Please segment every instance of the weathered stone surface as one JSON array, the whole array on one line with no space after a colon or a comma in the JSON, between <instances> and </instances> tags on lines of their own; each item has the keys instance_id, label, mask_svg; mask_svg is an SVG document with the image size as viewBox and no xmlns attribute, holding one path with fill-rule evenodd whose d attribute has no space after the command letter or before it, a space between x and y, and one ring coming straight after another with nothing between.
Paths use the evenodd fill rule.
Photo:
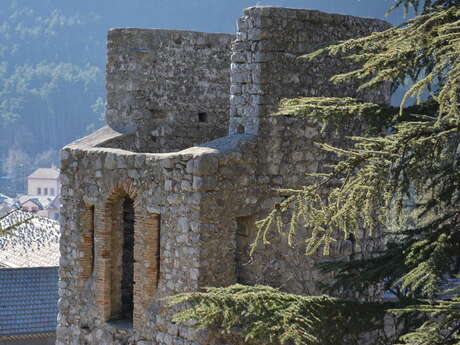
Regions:
<instances>
[{"instance_id":1,"label":"weathered stone surface","mask_svg":"<svg viewBox=\"0 0 460 345\"><path fill-rule=\"evenodd\" d=\"M333 85L329 80L333 75L350 69L349 63L336 58L325 57L312 61L296 59L322 44L366 35L389 27L387 23L380 20L325 13L317 11L256 6L246 9L245 14L238 22L239 33L233 45L231 84L232 95L239 95L231 98L230 134L241 133L258 134L260 119L276 111L280 99L304 96L329 96L340 97L345 96L361 98L370 101L389 101L389 93L387 88L367 93L356 93L356 85L350 84ZM250 91L241 93L236 91L241 89ZM256 97L252 95L264 95L264 97Z\"/></svg>"},{"instance_id":2,"label":"weathered stone surface","mask_svg":"<svg viewBox=\"0 0 460 345\"><path fill-rule=\"evenodd\" d=\"M206 286L223 286L237 282L247 284L268 284L293 293L315 293L314 281L323 278L313 268L314 259L305 257L303 248L294 251L281 237L270 236L271 246L259 247L251 259L247 250L256 236L255 223L286 197L277 188L298 188L310 182L306 173L317 172L334 159L313 144L327 140L337 146L346 145L345 137L359 130L363 123L352 123L346 128L323 132L300 116L265 116L275 109L279 98L303 95L357 96L382 103L389 100L386 87L362 95L356 94L352 85L332 86L328 81L330 75L351 67L334 59L325 59L318 63L298 63L295 57L319 43L363 35L386 26L382 21L321 13L314 11L253 6L238 22L238 34L231 50L229 45L234 36L159 30L117 29L110 31L107 69L108 121L112 128L106 127L65 147L61 153L62 194L60 292L57 344L94 345L209 345L242 343L237 338L224 338L212 332L199 332L170 322L174 310L166 304L166 297L184 291L195 291ZM134 213L133 301L132 324L112 321L123 304L120 281L129 268L123 259L126 227ZM334 249L336 255L346 255L351 244L341 240ZM128 197L134 202L131 214L124 205ZM364 250L373 250L369 242Z\"/></svg>"},{"instance_id":3,"label":"weathered stone surface","mask_svg":"<svg viewBox=\"0 0 460 345\"><path fill-rule=\"evenodd\" d=\"M136 133L133 144L136 152L172 152L226 135L228 126L228 115L229 104L228 91L230 84L230 46L235 36L227 34L217 34L183 31L148 29L130 29L110 29L108 37L107 86L107 99L108 103L106 115L107 123L115 130L121 133Z\"/></svg>"}]
</instances>

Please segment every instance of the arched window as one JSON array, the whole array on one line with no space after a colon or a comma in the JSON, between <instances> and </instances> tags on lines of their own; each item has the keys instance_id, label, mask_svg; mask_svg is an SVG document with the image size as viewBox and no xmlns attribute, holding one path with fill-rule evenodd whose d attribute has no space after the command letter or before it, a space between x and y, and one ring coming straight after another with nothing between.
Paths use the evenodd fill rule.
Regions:
<instances>
[{"instance_id":1,"label":"arched window","mask_svg":"<svg viewBox=\"0 0 460 345\"><path fill-rule=\"evenodd\" d=\"M102 318L106 321L116 321L125 324L132 322L135 326L144 322L146 309L153 299L158 285L160 266L160 215L149 213L136 204L136 194L130 186L123 185L115 190L107 200L103 208L102 222L96 222L95 240L96 302L100 308Z\"/></svg>"},{"instance_id":2,"label":"arched window","mask_svg":"<svg viewBox=\"0 0 460 345\"><path fill-rule=\"evenodd\" d=\"M111 232L110 241L110 266L106 283L110 288L110 314L106 315L107 320L116 321L120 320L132 323L133 317L134 259L134 233L135 221L134 200L124 192L120 192L113 200L106 205L107 218L108 223L105 228Z\"/></svg>"}]
</instances>

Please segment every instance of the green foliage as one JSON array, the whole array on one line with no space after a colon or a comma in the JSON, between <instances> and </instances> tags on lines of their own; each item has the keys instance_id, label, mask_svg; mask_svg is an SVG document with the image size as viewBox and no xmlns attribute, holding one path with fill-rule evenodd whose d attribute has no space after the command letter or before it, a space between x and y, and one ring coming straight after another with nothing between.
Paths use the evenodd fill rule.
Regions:
<instances>
[{"instance_id":1,"label":"green foliage","mask_svg":"<svg viewBox=\"0 0 460 345\"><path fill-rule=\"evenodd\" d=\"M401 345L406 344L429 345L458 345L460 342L459 330L460 326L459 322L460 318L460 297L453 297L447 300L429 301L423 301L426 303L415 304L404 309L394 310L392 311L397 314L404 314L409 313L416 314L425 313L428 317L420 326L408 332L401 337Z\"/></svg>"},{"instance_id":2,"label":"green foliage","mask_svg":"<svg viewBox=\"0 0 460 345\"><path fill-rule=\"evenodd\" d=\"M100 54L92 53L100 44L82 29L92 32L88 26L97 20L92 16L75 13L66 14L64 9L53 8L52 4L41 4L37 6L33 3L5 0L0 16L0 158L4 159L11 149L25 151L31 158L51 149L57 150L65 144L84 134L87 126L93 124L96 128L101 126L103 122L92 114L91 105L103 95L103 86L102 61L93 61L92 54L103 57L102 48ZM13 192L21 191L16 188Z\"/></svg>"},{"instance_id":3,"label":"green foliage","mask_svg":"<svg viewBox=\"0 0 460 345\"><path fill-rule=\"evenodd\" d=\"M425 13L429 12L434 7L445 7L447 8L454 5L458 3L458 0L394 0L394 3L387 12L388 13L394 10L399 7L403 7L406 16L411 8L415 13Z\"/></svg>"},{"instance_id":4,"label":"green foliage","mask_svg":"<svg viewBox=\"0 0 460 345\"><path fill-rule=\"evenodd\" d=\"M262 339L264 344L327 345L335 345L346 339L351 343L358 343L363 330L372 331L382 326L383 310L382 305L372 304L365 305L359 302L345 301L326 296L304 296L282 293L276 289L264 286L257 286L251 287L237 284L229 287L221 288L208 288L203 292L199 292L180 294L170 298L170 304L189 305L190 307L175 315L174 321L181 323L196 319L195 328L202 329L219 325L224 333L240 335L248 344L259 344ZM358 307L361 311L359 319L351 319L351 311Z\"/></svg>"},{"instance_id":5,"label":"green foliage","mask_svg":"<svg viewBox=\"0 0 460 345\"><path fill-rule=\"evenodd\" d=\"M303 98L285 99L281 100L279 110L275 115L288 115L305 116L312 122L317 123L321 123L323 132L328 127L332 127L338 129L345 121L358 120L358 119L365 120L369 125L368 129L369 133L377 134L381 131L383 127L391 122L397 112L394 107L364 102L357 99L348 98L301 97Z\"/></svg>"},{"instance_id":6,"label":"green foliage","mask_svg":"<svg viewBox=\"0 0 460 345\"><path fill-rule=\"evenodd\" d=\"M459 84L460 78L460 1L396 0L394 4L422 13L403 25L365 37L338 43L302 57L312 60L325 53L352 60L359 68L334 77L333 81L339 83L350 80L360 80L360 89L380 86L384 83L393 83L393 90L410 80L414 83L407 92L399 109L349 98L302 98L282 101L277 116L290 115L305 116L308 121L322 125L323 129L339 127L348 121L366 120L371 129L351 139L353 144L347 148L334 147L326 143L319 143L321 148L337 156L337 162L326 170L310 175L314 182L298 190L281 190L287 197L265 218L257 222L258 232L253 248L261 243L268 244L269 233L275 231L286 237L292 247L301 234L306 241L306 255L321 254L328 256L333 243L345 239L361 240L372 237L382 240L380 248L371 253L359 251L359 245L348 259L323 261L317 266L321 271L333 275L334 279L319 283L321 288L335 298L319 300L277 292L265 298L264 303L281 300L283 295L289 296L284 309L292 305L321 303L325 314L316 314L317 319L307 327L309 336L318 337L322 333L323 321L335 313L327 307L332 302L340 310L340 303L360 303L349 309L350 328L345 331L371 332L375 324L370 322L367 330L358 326L363 313L369 308L375 312L381 308L396 317L395 338L379 338L376 333L371 337L373 343L422 345L435 344L460 344L459 300L457 279L460 272L460 228L459 224L460 172L459 168L460 138ZM189 307L178 320L196 319L199 326L222 325L222 321L234 320L226 330L240 326L237 322L241 317L244 335L263 343L273 334L275 341L282 341L277 332L268 325L266 334L249 331L261 320L265 324L280 323L275 310L270 310L262 317L259 313L260 304L249 298L246 305L238 302L245 292L240 286L234 292L231 287L216 294L212 290L202 294L182 295L176 302L190 302ZM384 290L391 294L394 305L379 303L375 292ZM308 342L300 337L306 326L299 324L295 330L299 344ZM308 308L293 310L299 317L308 315ZM406 101L415 97L416 105L406 108ZM330 332L344 336L333 327ZM290 220L288 228L283 225L286 219ZM333 316L333 324L342 322ZM212 308L206 308L212 300ZM327 341L316 337L315 341Z\"/></svg>"},{"instance_id":7,"label":"green foliage","mask_svg":"<svg viewBox=\"0 0 460 345\"><path fill-rule=\"evenodd\" d=\"M360 64L361 68L334 77L333 81L340 83L345 80L354 79L363 81L359 89L377 86L383 82L390 82L396 85L405 83L407 78L411 78L415 82L407 93L401 105L402 108L410 96L416 96L419 102L426 89L432 90L440 109L439 113L443 115L450 115L445 120L458 116L457 100L460 71L457 59L458 55L458 44L460 37L460 10L457 5L447 9L439 8L428 13L417 17L409 21L402 27L396 27L355 40L346 41L336 45L324 48L304 56L304 58L313 59L324 53L345 57Z\"/></svg>"}]
</instances>

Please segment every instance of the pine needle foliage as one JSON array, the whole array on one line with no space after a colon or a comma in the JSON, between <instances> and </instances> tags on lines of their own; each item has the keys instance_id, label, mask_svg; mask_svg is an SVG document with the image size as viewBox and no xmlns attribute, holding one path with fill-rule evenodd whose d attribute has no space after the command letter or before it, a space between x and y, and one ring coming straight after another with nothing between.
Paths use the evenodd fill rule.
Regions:
<instances>
[{"instance_id":1,"label":"pine needle foliage","mask_svg":"<svg viewBox=\"0 0 460 345\"><path fill-rule=\"evenodd\" d=\"M396 108L390 106L373 104L374 103L363 102L357 99L344 97L345 98L301 97L303 98L286 99L282 99L280 103L280 110L273 116L280 116L291 115L308 117L313 122L322 124L321 128L323 132L327 127L338 128L346 121L356 120L358 118L365 120L369 125L367 129L369 133L378 134L384 126L389 124L397 113Z\"/></svg>"},{"instance_id":2,"label":"pine needle foliage","mask_svg":"<svg viewBox=\"0 0 460 345\"><path fill-rule=\"evenodd\" d=\"M413 10L416 13L425 13L430 12L430 9L434 7L443 7L447 8L454 5L459 2L456 0L394 0L394 3L387 12L387 14L391 12L399 7L403 7L405 15L408 15L409 10Z\"/></svg>"},{"instance_id":3,"label":"pine needle foliage","mask_svg":"<svg viewBox=\"0 0 460 345\"><path fill-rule=\"evenodd\" d=\"M338 44L321 49L303 56L307 59L313 59L323 54L343 57L358 63L361 67L352 71L334 76L332 80L338 83L352 79L363 81L359 89L376 86L383 82L389 82L396 86L405 83L408 77L415 82L407 92L401 105L401 109L409 97L414 96L420 101L425 90L433 90L433 96L439 105L439 112L443 120L455 119L459 116L458 105L458 92L460 73L460 66L457 60L460 48L460 15L459 0L447 9L443 6L434 8L428 13L420 15L409 21L401 27L396 27L361 38L342 42Z\"/></svg>"},{"instance_id":4,"label":"pine needle foliage","mask_svg":"<svg viewBox=\"0 0 460 345\"><path fill-rule=\"evenodd\" d=\"M259 344L263 339L263 344L272 345L286 344L303 345L336 345L346 339L351 343L358 343L363 330L377 329L382 326L379 322L384 312L382 305L364 305L359 302L345 301L326 296L304 296L282 293L278 290L267 286L246 286L237 284L229 287L219 288L208 288L203 292L188 293L176 295L169 300L171 304L186 304L190 307L175 315L175 322L184 323L194 320L198 320L195 324L196 329L203 329L219 326L223 333L238 335L248 344ZM359 319L353 319L350 311L358 307L362 312Z\"/></svg>"},{"instance_id":5,"label":"pine needle foliage","mask_svg":"<svg viewBox=\"0 0 460 345\"><path fill-rule=\"evenodd\" d=\"M460 345L460 301L458 295L460 282L460 161L460 112L459 108L460 62L460 0L395 0L394 5L419 14L400 26L360 38L337 43L301 57L312 60L325 54L351 60L356 69L333 77L332 82L359 81L361 90L391 82L394 89L411 79L412 83L399 108L348 98L301 98L282 101L277 116L290 115L303 116L312 123L320 124L323 129L338 128L348 121L364 120L370 127L359 136L351 137L353 144L347 148L340 148L324 143L317 144L324 150L337 155L337 162L324 171L310 175L315 182L297 190L281 190L287 197L266 217L257 222L258 231L253 250L261 243L267 244L270 232L277 231L293 247L301 234L304 238L307 255L330 255L333 244L346 238L360 239L376 236L382 236L384 245L372 253L356 252L345 261L324 261L317 266L322 272L334 274L333 282L322 282L321 288L331 296L311 297L286 294L270 288L233 286L228 288L206 290L202 293L183 294L173 299L174 303L183 303L188 306L176 319L181 322L192 318L198 327L219 326L226 332L236 331L254 343L328 344L333 337L339 343L351 343L360 340L352 334L373 332L384 320L385 312L395 315L397 326L393 336L380 338L377 334L370 339L373 344ZM385 291L392 296L392 304L376 301L372 291ZM366 330L361 321L364 314L370 321ZM415 105L406 107L408 99L415 99ZM323 335L326 321L330 333ZM284 225L289 218L289 227Z\"/></svg>"},{"instance_id":6,"label":"pine needle foliage","mask_svg":"<svg viewBox=\"0 0 460 345\"><path fill-rule=\"evenodd\" d=\"M428 300L423 303L413 305L404 309L392 310L397 314L405 314L409 313L418 314L423 313L429 316L421 325L413 330L408 332L402 336L400 345L408 344L427 345L456 345L460 344L460 338L459 334L460 326L460 298L455 296L446 300L432 301Z\"/></svg>"}]
</instances>

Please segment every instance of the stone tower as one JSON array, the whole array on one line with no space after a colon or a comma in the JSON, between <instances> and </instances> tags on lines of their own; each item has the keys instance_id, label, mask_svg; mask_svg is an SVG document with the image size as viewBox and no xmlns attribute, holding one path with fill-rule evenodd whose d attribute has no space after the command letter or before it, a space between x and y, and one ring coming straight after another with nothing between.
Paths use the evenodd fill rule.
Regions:
<instances>
[{"instance_id":1,"label":"stone tower","mask_svg":"<svg viewBox=\"0 0 460 345\"><path fill-rule=\"evenodd\" d=\"M389 92L384 88L364 94L357 94L353 85L334 86L328 81L329 77L350 67L340 60L328 57L310 63L296 58L323 43L361 36L388 28L384 21L303 10L269 7L252 7L245 10L236 35L145 29L113 29L108 34L107 88L107 126L90 135L67 146L62 151L62 183L60 296L57 344L213 345L222 343L217 334L197 332L170 322L172 312L165 304L165 297L184 291L194 291L206 286L223 286L238 282L247 284L264 283L297 293L315 293L313 284L318 274L311 268L312 260L289 249L282 239L275 239L270 247L261 248L250 261L246 249L254 236L255 220L266 214L284 196L273 190L280 187L295 188L307 183L306 172L315 172L328 162L329 157L312 145L326 136L301 116L271 116L281 98L304 96L350 96L380 103L388 102ZM338 134L328 140L340 144L343 137Z\"/></svg>"}]
</instances>

